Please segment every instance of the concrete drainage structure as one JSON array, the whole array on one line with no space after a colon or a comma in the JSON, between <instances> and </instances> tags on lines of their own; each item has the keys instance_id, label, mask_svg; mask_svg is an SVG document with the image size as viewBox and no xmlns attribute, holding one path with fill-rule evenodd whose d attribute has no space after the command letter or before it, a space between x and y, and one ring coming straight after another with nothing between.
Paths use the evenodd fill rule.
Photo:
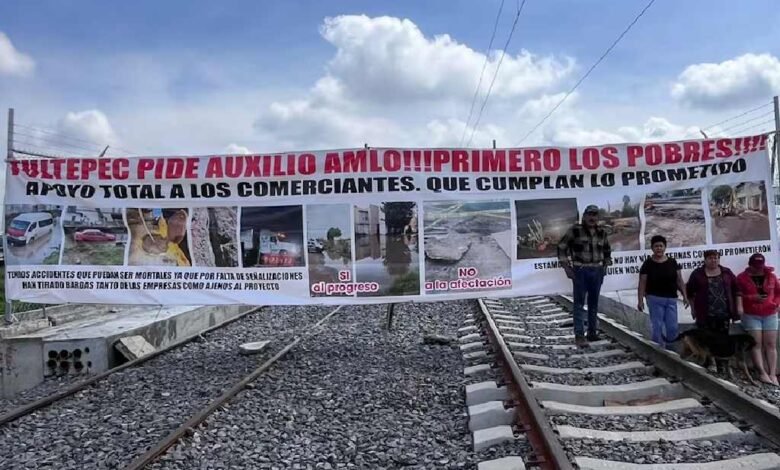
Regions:
<instances>
[{"instance_id":1,"label":"concrete drainage structure","mask_svg":"<svg viewBox=\"0 0 780 470\"><path fill-rule=\"evenodd\" d=\"M3 397L12 397L20 392L31 388L50 378L65 376L97 374L104 372L129 360L114 345L121 339L130 336L139 336L155 348L165 348L181 339L201 332L212 326L237 316L253 307L223 306L185 306L163 307L133 306L123 308L95 306L92 311L80 306L72 306L72 313L61 307L57 310L64 321L49 322L57 324L39 330L5 338L0 343L0 391Z\"/></svg>"}]
</instances>

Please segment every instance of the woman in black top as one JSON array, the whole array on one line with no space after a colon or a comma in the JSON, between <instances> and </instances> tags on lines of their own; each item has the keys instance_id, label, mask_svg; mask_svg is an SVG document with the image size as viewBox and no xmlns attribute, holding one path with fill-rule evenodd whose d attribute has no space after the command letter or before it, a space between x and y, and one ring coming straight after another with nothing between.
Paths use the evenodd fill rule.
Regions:
<instances>
[{"instance_id":1,"label":"woman in black top","mask_svg":"<svg viewBox=\"0 0 780 470\"><path fill-rule=\"evenodd\" d=\"M644 301L646 297L648 303L651 326L651 336L653 341L664 347L672 348L665 344L664 338L673 339L678 335L677 295L678 291L682 293L684 307L688 308L688 301L684 282L681 275L681 268L675 259L667 257L665 253L667 242L663 236L657 235L651 238L652 256L646 259L640 270L640 277L638 289L638 309L644 312Z\"/></svg>"}]
</instances>

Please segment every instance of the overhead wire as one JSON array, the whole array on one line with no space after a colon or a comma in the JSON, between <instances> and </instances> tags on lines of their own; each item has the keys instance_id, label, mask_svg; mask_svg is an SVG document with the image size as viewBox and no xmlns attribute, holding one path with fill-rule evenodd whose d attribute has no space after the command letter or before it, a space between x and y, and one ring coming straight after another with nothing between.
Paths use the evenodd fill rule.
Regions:
<instances>
[{"instance_id":1,"label":"overhead wire","mask_svg":"<svg viewBox=\"0 0 780 470\"><path fill-rule=\"evenodd\" d=\"M515 146L519 146L543 124L557 110L591 73L606 57L630 30L655 2L655 0L650 0L647 4L636 16L633 20L605 51L599 58L565 95Z\"/></svg>"},{"instance_id":2,"label":"overhead wire","mask_svg":"<svg viewBox=\"0 0 780 470\"><path fill-rule=\"evenodd\" d=\"M522 0L522 5L519 0L516 14L509 34L496 67L493 77L484 99L478 115L474 123L470 137L466 146L469 147L478 128L479 123L490 96L508 47L517 25L519 18L526 3L526 0Z\"/></svg>"},{"instance_id":3,"label":"overhead wire","mask_svg":"<svg viewBox=\"0 0 780 470\"><path fill-rule=\"evenodd\" d=\"M774 123L774 119L769 119L769 120L748 126L737 130L732 132L731 135L736 135L738 134L757 127L763 126ZM772 129L765 131L772 133L776 132L776 131ZM765 132L760 132L763 133Z\"/></svg>"},{"instance_id":4,"label":"overhead wire","mask_svg":"<svg viewBox=\"0 0 780 470\"><path fill-rule=\"evenodd\" d=\"M473 114L474 108L481 85L486 67L489 61L489 55L497 30L499 20L504 6L505 0L501 0L500 4L489 43L485 53L485 58L476 88L472 100L468 116L459 142L459 146L462 146L470 122Z\"/></svg>"},{"instance_id":5,"label":"overhead wire","mask_svg":"<svg viewBox=\"0 0 780 470\"><path fill-rule=\"evenodd\" d=\"M88 148L84 146L76 145L67 142L54 140L49 137L41 135L34 135L22 132L14 132L14 140L18 136L26 137L32 139L41 143L51 145L56 147L71 148L75 150L84 151L91 153L100 153L103 149L98 147Z\"/></svg>"},{"instance_id":6,"label":"overhead wire","mask_svg":"<svg viewBox=\"0 0 780 470\"><path fill-rule=\"evenodd\" d=\"M759 110L769 106L773 106L773 101L770 101L754 108L745 111L737 115L735 115L717 123L708 126L700 129L705 131L714 127L719 126L726 123L752 113Z\"/></svg>"},{"instance_id":7,"label":"overhead wire","mask_svg":"<svg viewBox=\"0 0 780 470\"><path fill-rule=\"evenodd\" d=\"M757 121L757 120L766 118L768 116L773 115L774 111L770 111L750 119L743 121L731 126L720 130L716 132L720 133L724 133L730 130L744 126L746 124Z\"/></svg>"},{"instance_id":8,"label":"overhead wire","mask_svg":"<svg viewBox=\"0 0 780 470\"><path fill-rule=\"evenodd\" d=\"M14 123L14 127L18 127L23 129L27 129L31 131L55 136L61 140L85 144L100 148L100 152L107 145L109 145L109 149L117 150L123 152L128 155L137 155L139 153L113 145L111 142L100 143L93 141L66 135L61 132L46 127L29 125L29 124Z\"/></svg>"}]
</instances>

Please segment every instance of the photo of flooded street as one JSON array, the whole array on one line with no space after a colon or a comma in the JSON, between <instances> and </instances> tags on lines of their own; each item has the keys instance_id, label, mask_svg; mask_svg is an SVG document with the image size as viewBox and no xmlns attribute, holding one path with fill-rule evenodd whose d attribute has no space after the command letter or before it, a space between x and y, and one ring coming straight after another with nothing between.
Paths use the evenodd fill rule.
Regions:
<instances>
[{"instance_id":1,"label":"photo of flooded street","mask_svg":"<svg viewBox=\"0 0 780 470\"><path fill-rule=\"evenodd\" d=\"M5 205L5 228L4 232L7 242L7 249L4 254L6 265L57 265L60 261L60 253L63 239L61 224L61 207L54 205Z\"/></svg>"},{"instance_id":2,"label":"photo of flooded street","mask_svg":"<svg viewBox=\"0 0 780 470\"><path fill-rule=\"evenodd\" d=\"M362 283L375 281L379 286L378 291L358 293L359 296L391 296L418 295L420 291L420 277L417 204L413 202L389 202L354 207L355 261L355 280Z\"/></svg>"},{"instance_id":3,"label":"photo of flooded street","mask_svg":"<svg viewBox=\"0 0 780 470\"><path fill-rule=\"evenodd\" d=\"M310 292L312 296L324 296L328 294L320 292L315 292L311 287L320 283L327 283L352 282L352 230L350 210L351 206L347 204L306 205L308 269L309 275ZM342 293L329 295L346 295Z\"/></svg>"},{"instance_id":4,"label":"photo of flooded street","mask_svg":"<svg viewBox=\"0 0 780 470\"><path fill-rule=\"evenodd\" d=\"M425 203L424 220L424 231L426 292L431 293L450 292L440 281L453 281L459 279L459 268L476 268L475 277L479 279L490 279L501 277L511 280L511 254L513 250L510 205L509 201L448 201ZM467 291L476 289L463 289Z\"/></svg>"}]
</instances>

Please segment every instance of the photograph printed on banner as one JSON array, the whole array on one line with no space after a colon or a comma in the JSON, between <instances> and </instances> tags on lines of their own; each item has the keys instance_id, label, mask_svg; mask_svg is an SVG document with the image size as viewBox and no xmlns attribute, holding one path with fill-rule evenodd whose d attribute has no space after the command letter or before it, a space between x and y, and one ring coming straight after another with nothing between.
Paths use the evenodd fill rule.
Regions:
<instances>
[{"instance_id":1,"label":"photograph printed on banner","mask_svg":"<svg viewBox=\"0 0 780 470\"><path fill-rule=\"evenodd\" d=\"M661 235L667 239L668 248L689 247L706 244L706 231L704 210L701 198L701 189L689 188L675 190L659 193L651 193L646 195L644 203L645 231L645 248L650 249L652 236Z\"/></svg>"},{"instance_id":2,"label":"photograph printed on banner","mask_svg":"<svg viewBox=\"0 0 780 470\"><path fill-rule=\"evenodd\" d=\"M192 214L190 222L190 233L193 265L200 267L239 267L238 218L238 207L202 207L200 208L192 208Z\"/></svg>"},{"instance_id":3,"label":"photograph printed on banner","mask_svg":"<svg viewBox=\"0 0 780 470\"><path fill-rule=\"evenodd\" d=\"M359 292L358 296L390 296L419 295L420 291L418 224L418 209L415 202L386 202L378 204L372 204L354 207L355 260L356 271L355 280L360 283L373 283L378 287L370 292Z\"/></svg>"},{"instance_id":4,"label":"photograph printed on banner","mask_svg":"<svg viewBox=\"0 0 780 470\"><path fill-rule=\"evenodd\" d=\"M568 229L579 220L579 216L576 198L562 198L560 199L549 199L521 200L515 201L515 207L517 226L517 247L516 254L518 260L540 258L550 258L557 257L557 245Z\"/></svg>"},{"instance_id":5,"label":"photograph printed on banner","mask_svg":"<svg viewBox=\"0 0 780 470\"><path fill-rule=\"evenodd\" d=\"M424 217L425 291L431 293L454 293L488 289L511 288L511 258L513 251L510 204L508 200L494 201L442 201L424 203ZM454 282L460 280L467 280L491 281L483 286Z\"/></svg>"},{"instance_id":6,"label":"photograph printed on banner","mask_svg":"<svg viewBox=\"0 0 780 470\"><path fill-rule=\"evenodd\" d=\"M120 266L124 264L125 250L128 239L128 230L124 223L122 208L98 208L78 206L67 206L62 216L62 223L64 234L64 245L61 265L111 265Z\"/></svg>"},{"instance_id":7,"label":"photograph printed on banner","mask_svg":"<svg viewBox=\"0 0 780 470\"><path fill-rule=\"evenodd\" d=\"M331 296L348 295L347 291L338 287L352 283L352 229L351 214L352 206L347 204L306 205L306 220L308 264L310 290L311 296Z\"/></svg>"},{"instance_id":8,"label":"photograph printed on banner","mask_svg":"<svg viewBox=\"0 0 780 470\"><path fill-rule=\"evenodd\" d=\"M128 266L165 266L188 267L192 265L188 244L187 226L189 215L189 208L126 208L126 215L127 223L130 233L130 246L128 256Z\"/></svg>"},{"instance_id":9,"label":"photograph printed on banner","mask_svg":"<svg viewBox=\"0 0 780 470\"><path fill-rule=\"evenodd\" d=\"M62 243L61 216L62 208L55 205L10 205L5 205L5 235L7 243L7 250L4 254L6 265L58 265Z\"/></svg>"},{"instance_id":10,"label":"photograph printed on banner","mask_svg":"<svg viewBox=\"0 0 780 470\"><path fill-rule=\"evenodd\" d=\"M709 189L709 205L711 220L712 239L713 243L728 243L752 241L770 240L770 224L768 214L769 209L764 181L756 181L727 185L716 186Z\"/></svg>"},{"instance_id":11,"label":"photograph printed on banner","mask_svg":"<svg viewBox=\"0 0 780 470\"><path fill-rule=\"evenodd\" d=\"M243 267L301 267L305 265L304 249L303 216L303 210L301 205L285 206L245 207L241 208L240 226L240 242Z\"/></svg>"},{"instance_id":12,"label":"photograph printed on banner","mask_svg":"<svg viewBox=\"0 0 780 470\"><path fill-rule=\"evenodd\" d=\"M599 226L606 231L613 252L640 250L640 233L641 229L640 210L640 195L619 194L615 191L614 195L606 195L600 198L588 196L579 199L579 208L581 213L589 205L593 204L599 207Z\"/></svg>"}]
</instances>

